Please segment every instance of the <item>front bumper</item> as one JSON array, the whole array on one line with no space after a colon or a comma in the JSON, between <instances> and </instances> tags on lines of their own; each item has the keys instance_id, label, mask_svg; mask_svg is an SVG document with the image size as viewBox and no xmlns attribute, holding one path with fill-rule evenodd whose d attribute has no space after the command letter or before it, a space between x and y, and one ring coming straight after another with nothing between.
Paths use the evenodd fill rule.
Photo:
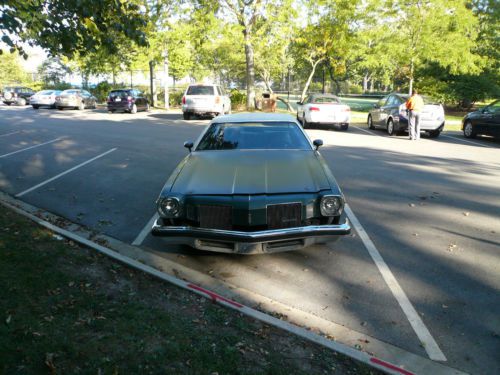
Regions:
<instances>
[{"instance_id":1,"label":"front bumper","mask_svg":"<svg viewBox=\"0 0 500 375\"><path fill-rule=\"evenodd\" d=\"M301 249L316 243L322 243L336 241L343 235L347 235L352 231L347 218L343 224L335 225L321 225L249 232L213 229L184 226L163 226L160 218L153 224L151 232L153 236L169 237L175 241L171 242L186 244L200 250L204 250L227 253L253 254L260 253L268 253L295 250Z\"/></svg>"}]
</instances>

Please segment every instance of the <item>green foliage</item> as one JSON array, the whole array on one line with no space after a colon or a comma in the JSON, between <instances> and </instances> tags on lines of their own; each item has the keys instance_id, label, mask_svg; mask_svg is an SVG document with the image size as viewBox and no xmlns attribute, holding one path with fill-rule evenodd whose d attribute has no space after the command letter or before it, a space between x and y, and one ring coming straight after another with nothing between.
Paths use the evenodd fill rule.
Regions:
<instances>
[{"instance_id":1,"label":"green foliage","mask_svg":"<svg viewBox=\"0 0 500 375\"><path fill-rule=\"evenodd\" d=\"M9 54L11 53L4 53L0 55L0 86L5 86L11 84L21 84L28 83L29 79L27 74L22 66L19 61L19 57L17 53Z\"/></svg>"},{"instance_id":2,"label":"green foliage","mask_svg":"<svg viewBox=\"0 0 500 375\"><path fill-rule=\"evenodd\" d=\"M90 92L97 98L99 102L104 102L106 99L110 91L115 87L106 81L102 81L97 84L95 88L90 89Z\"/></svg>"},{"instance_id":3,"label":"green foliage","mask_svg":"<svg viewBox=\"0 0 500 375\"><path fill-rule=\"evenodd\" d=\"M184 92L185 91L174 91L169 93L169 102L170 106L174 107L178 107L182 104L181 103Z\"/></svg>"},{"instance_id":4,"label":"green foliage","mask_svg":"<svg viewBox=\"0 0 500 375\"><path fill-rule=\"evenodd\" d=\"M146 24L144 15L137 2L108 0L67 0L63 1L51 0L44 1L34 0L5 0L0 6L0 29L3 33L2 41L11 48L11 52L18 50L23 56L28 57L18 41L36 44L47 50L53 55L62 55L71 56L78 52L82 54L95 52L102 48L107 49L111 54L117 51L115 40L121 35L141 45L147 44L143 30ZM15 35L16 39L9 36Z\"/></svg>"},{"instance_id":5,"label":"green foliage","mask_svg":"<svg viewBox=\"0 0 500 375\"><path fill-rule=\"evenodd\" d=\"M246 104L247 100L247 96L245 92L235 89L234 89L230 91L230 96L232 107L243 106Z\"/></svg>"}]
</instances>

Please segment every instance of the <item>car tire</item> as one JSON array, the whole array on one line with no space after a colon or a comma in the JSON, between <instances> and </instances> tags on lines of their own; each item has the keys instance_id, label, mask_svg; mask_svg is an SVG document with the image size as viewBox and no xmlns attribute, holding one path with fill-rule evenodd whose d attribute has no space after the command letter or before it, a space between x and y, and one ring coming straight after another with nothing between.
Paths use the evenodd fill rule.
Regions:
<instances>
[{"instance_id":1,"label":"car tire","mask_svg":"<svg viewBox=\"0 0 500 375\"><path fill-rule=\"evenodd\" d=\"M390 136L395 136L396 134L395 128L394 127L394 123L392 119L389 119L387 123L387 132L389 135Z\"/></svg>"},{"instance_id":2,"label":"car tire","mask_svg":"<svg viewBox=\"0 0 500 375\"><path fill-rule=\"evenodd\" d=\"M191 114L187 112L183 112L183 119L186 120L190 120L191 118Z\"/></svg>"},{"instance_id":3,"label":"car tire","mask_svg":"<svg viewBox=\"0 0 500 375\"><path fill-rule=\"evenodd\" d=\"M299 124L302 124L302 122L299 117L298 113L297 112L296 119Z\"/></svg>"},{"instance_id":4,"label":"car tire","mask_svg":"<svg viewBox=\"0 0 500 375\"><path fill-rule=\"evenodd\" d=\"M471 122L469 121L467 121L464 126L463 131L464 137L469 138L475 138L477 134L475 131L473 126Z\"/></svg>"},{"instance_id":5,"label":"car tire","mask_svg":"<svg viewBox=\"0 0 500 375\"><path fill-rule=\"evenodd\" d=\"M433 131L429 131L429 137L431 138L435 138L439 137L439 136L441 132L440 130L435 130Z\"/></svg>"},{"instance_id":6,"label":"car tire","mask_svg":"<svg viewBox=\"0 0 500 375\"><path fill-rule=\"evenodd\" d=\"M112 114L116 111L112 110L108 110L109 115L110 114Z\"/></svg>"},{"instance_id":7,"label":"car tire","mask_svg":"<svg viewBox=\"0 0 500 375\"><path fill-rule=\"evenodd\" d=\"M85 105L83 101L79 104L78 109L79 110L83 110L85 109Z\"/></svg>"},{"instance_id":8,"label":"car tire","mask_svg":"<svg viewBox=\"0 0 500 375\"><path fill-rule=\"evenodd\" d=\"M131 109L130 112L132 114L136 114L137 112L137 108L136 104L133 104Z\"/></svg>"},{"instance_id":9,"label":"car tire","mask_svg":"<svg viewBox=\"0 0 500 375\"><path fill-rule=\"evenodd\" d=\"M33 109L37 110L38 108L39 110L39 105L32 105Z\"/></svg>"},{"instance_id":10,"label":"car tire","mask_svg":"<svg viewBox=\"0 0 500 375\"><path fill-rule=\"evenodd\" d=\"M63 109L63 107L58 106L57 109L62 111Z\"/></svg>"},{"instance_id":11,"label":"car tire","mask_svg":"<svg viewBox=\"0 0 500 375\"><path fill-rule=\"evenodd\" d=\"M373 116L369 115L367 121L368 128L373 130L374 128L375 130L375 125L374 127L372 117Z\"/></svg>"},{"instance_id":12,"label":"car tire","mask_svg":"<svg viewBox=\"0 0 500 375\"><path fill-rule=\"evenodd\" d=\"M349 127L349 124L343 124L340 126L340 130L345 131L347 131Z\"/></svg>"},{"instance_id":13,"label":"car tire","mask_svg":"<svg viewBox=\"0 0 500 375\"><path fill-rule=\"evenodd\" d=\"M150 108L149 103L146 103L145 111L148 112L150 111Z\"/></svg>"},{"instance_id":14,"label":"car tire","mask_svg":"<svg viewBox=\"0 0 500 375\"><path fill-rule=\"evenodd\" d=\"M6 105L11 106L12 103L10 102L5 103Z\"/></svg>"},{"instance_id":15,"label":"car tire","mask_svg":"<svg viewBox=\"0 0 500 375\"><path fill-rule=\"evenodd\" d=\"M310 126L310 125L307 121L305 117L303 117L303 120L302 125L303 129L309 128Z\"/></svg>"},{"instance_id":16,"label":"car tire","mask_svg":"<svg viewBox=\"0 0 500 375\"><path fill-rule=\"evenodd\" d=\"M27 103L25 99L24 98L20 98L18 101L18 105L23 106L25 106Z\"/></svg>"}]
</instances>

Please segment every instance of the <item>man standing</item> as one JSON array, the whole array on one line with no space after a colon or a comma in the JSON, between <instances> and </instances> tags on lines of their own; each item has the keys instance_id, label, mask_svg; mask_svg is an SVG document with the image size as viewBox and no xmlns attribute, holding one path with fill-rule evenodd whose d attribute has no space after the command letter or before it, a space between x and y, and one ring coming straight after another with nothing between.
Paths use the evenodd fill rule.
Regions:
<instances>
[{"instance_id":1,"label":"man standing","mask_svg":"<svg viewBox=\"0 0 500 375\"><path fill-rule=\"evenodd\" d=\"M422 109L423 111L424 103L422 97L418 93L417 89L413 89L411 97L407 100L406 105L409 114L408 119L408 124L409 140L416 140L420 139L420 116Z\"/></svg>"}]
</instances>

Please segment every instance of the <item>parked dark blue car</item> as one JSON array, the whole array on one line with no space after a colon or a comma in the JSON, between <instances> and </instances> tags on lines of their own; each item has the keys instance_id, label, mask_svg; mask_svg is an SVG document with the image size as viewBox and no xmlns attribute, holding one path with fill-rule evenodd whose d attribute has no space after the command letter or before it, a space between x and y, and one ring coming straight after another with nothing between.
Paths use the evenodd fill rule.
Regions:
<instances>
[{"instance_id":1,"label":"parked dark blue car","mask_svg":"<svg viewBox=\"0 0 500 375\"><path fill-rule=\"evenodd\" d=\"M148 100L144 97L141 91L134 89L120 89L118 90L114 90L109 93L107 101L107 106L108 112L112 113L116 111L121 111L126 112L135 113L140 110L149 111L149 104Z\"/></svg>"},{"instance_id":2,"label":"parked dark blue car","mask_svg":"<svg viewBox=\"0 0 500 375\"><path fill-rule=\"evenodd\" d=\"M489 105L479 110L467 114L462 121L462 128L465 138L474 138L477 134L488 135L500 138L500 100L497 100Z\"/></svg>"}]
</instances>

